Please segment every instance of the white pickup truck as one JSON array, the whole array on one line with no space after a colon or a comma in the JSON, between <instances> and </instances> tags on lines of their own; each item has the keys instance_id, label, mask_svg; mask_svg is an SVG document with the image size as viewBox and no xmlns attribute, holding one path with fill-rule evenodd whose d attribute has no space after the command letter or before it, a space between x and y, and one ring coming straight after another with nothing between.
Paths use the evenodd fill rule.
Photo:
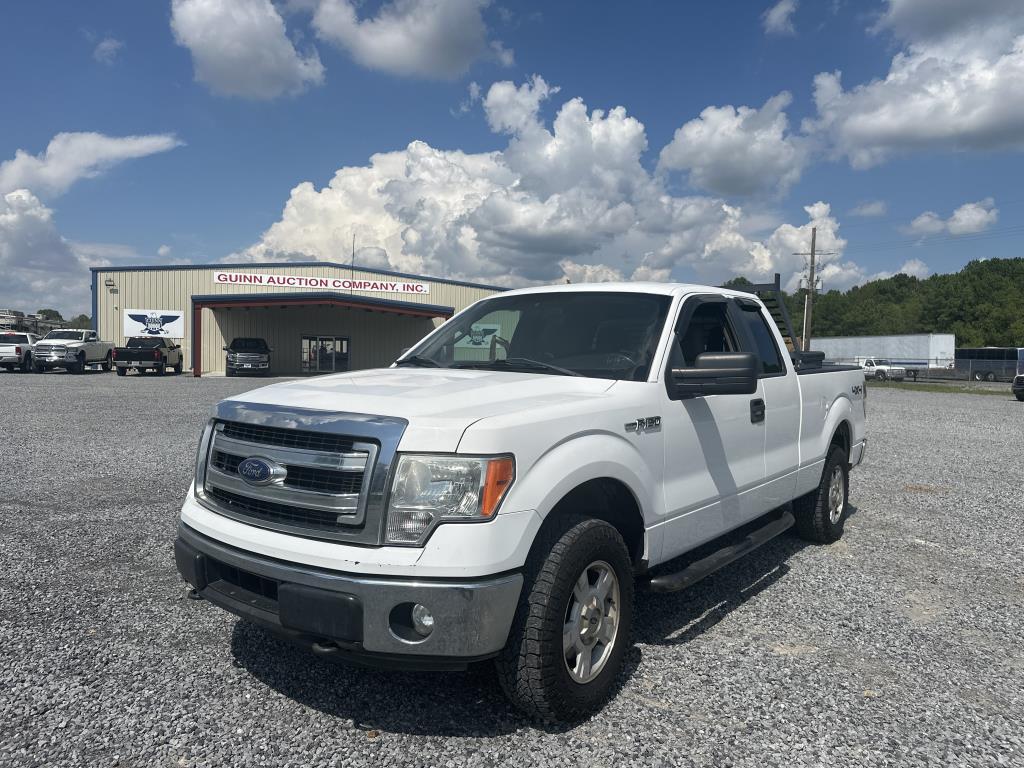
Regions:
<instances>
[{"instance_id":1,"label":"white pickup truck","mask_svg":"<svg viewBox=\"0 0 1024 768\"><path fill-rule=\"evenodd\" d=\"M434 331L390 367L271 385L220 402L201 436L194 482L183 505L175 547L177 569L199 596L327 657L369 664L445 669L493 657L507 696L526 712L548 720L574 719L600 707L609 695L629 645L635 584L662 593L684 588L791 527L807 540L830 543L840 538L848 508L848 471L865 457L866 388L859 367L823 367L819 358L791 356L763 304L748 293L690 285L632 283L564 286L509 291L474 304ZM669 562L690 552L685 566Z\"/></svg>"},{"instance_id":2,"label":"white pickup truck","mask_svg":"<svg viewBox=\"0 0 1024 768\"><path fill-rule=\"evenodd\" d=\"M0 366L9 372L18 369L24 372L32 371L32 356L38 337L32 333L16 331L0 331Z\"/></svg>"},{"instance_id":3,"label":"white pickup truck","mask_svg":"<svg viewBox=\"0 0 1024 768\"><path fill-rule=\"evenodd\" d=\"M97 331L85 329L62 329L51 331L35 345L33 363L36 373L53 368L63 368L72 373L83 373L87 365L101 364L103 371L110 371L113 366L113 344L99 340Z\"/></svg>"},{"instance_id":4,"label":"white pickup truck","mask_svg":"<svg viewBox=\"0 0 1024 768\"><path fill-rule=\"evenodd\" d=\"M901 366L893 364L889 359L881 358L863 357L865 358L857 358L856 362L865 371L865 378L872 378L879 381L893 380L896 381L902 381L906 378L907 372L905 368Z\"/></svg>"}]
</instances>

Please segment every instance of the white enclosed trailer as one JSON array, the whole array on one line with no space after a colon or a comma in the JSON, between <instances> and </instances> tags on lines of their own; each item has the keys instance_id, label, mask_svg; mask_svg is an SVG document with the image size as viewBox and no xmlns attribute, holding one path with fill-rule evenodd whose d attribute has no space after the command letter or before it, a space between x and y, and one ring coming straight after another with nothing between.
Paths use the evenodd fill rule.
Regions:
<instances>
[{"instance_id":1,"label":"white enclosed trailer","mask_svg":"<svg viewBox=\"0 0 1024 768\"><path fill-rule=\"evenodd\" d=\"M955 334L905 334L891 335L811 338L811 350L824 352L827 360L838 362L853 362L860 358L872 357L890 359L893 364L916 368L943 369L950 367L954 363L955 343Z\"/></svg>"}]
</instances>

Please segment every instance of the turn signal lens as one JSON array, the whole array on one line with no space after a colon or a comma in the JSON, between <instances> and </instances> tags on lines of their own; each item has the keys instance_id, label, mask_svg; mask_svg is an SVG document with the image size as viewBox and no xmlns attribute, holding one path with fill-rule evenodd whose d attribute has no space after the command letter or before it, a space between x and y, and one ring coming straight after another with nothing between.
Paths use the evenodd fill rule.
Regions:
<instances>
[{"instance_id":1,"label":"turn signal lens","mask_svg":"<svg viewBox=\"0 0 1024 768\"><path fill-rule=\"evenodd\" d=\"M514 460L510 457L494 458L488 462L480 512L481 516L490 518L494 514L504 494L511 484L514 476Z\"/></svg>"}]
</instances>

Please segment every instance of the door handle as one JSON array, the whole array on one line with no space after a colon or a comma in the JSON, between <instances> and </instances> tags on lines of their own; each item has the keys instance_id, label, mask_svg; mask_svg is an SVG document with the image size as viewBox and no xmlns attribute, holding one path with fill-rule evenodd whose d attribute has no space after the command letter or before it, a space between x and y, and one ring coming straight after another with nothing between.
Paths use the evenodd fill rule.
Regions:
<instances>
[{"instance_id":1,"label":"door handle","mask_svg":"<svg viewBox=\"0 0 1024 768\"><path fill-rule=\"evenodd\" d=\"M765 421L765 403L763 399L754 399L750 401L750 415L751 423L759 423Z\"/></svg>"}]
</instances>

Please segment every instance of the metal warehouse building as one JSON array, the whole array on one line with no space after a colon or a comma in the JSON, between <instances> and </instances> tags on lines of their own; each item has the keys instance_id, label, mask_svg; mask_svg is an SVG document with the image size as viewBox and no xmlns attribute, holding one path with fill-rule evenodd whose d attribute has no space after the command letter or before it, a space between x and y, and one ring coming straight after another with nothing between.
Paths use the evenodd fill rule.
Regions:
<instances>
[{"instance_id":1,"label":"metal warehouse building","mask_svg":"<svg viewBox=\"0 0 1024 768\"><path fill-rule=\"evenodd\" d=\"M261 337L272 347L271 372L276 375L316 374L384 366L446 319L473 302L502 290L493 286L322 262L302 263L234 264L92 268L93 323L101 338L122 346L128 336L148 335L178 338L194 376L225 371L225 346L238 337Z\"/></svg>"}]
</instances>

